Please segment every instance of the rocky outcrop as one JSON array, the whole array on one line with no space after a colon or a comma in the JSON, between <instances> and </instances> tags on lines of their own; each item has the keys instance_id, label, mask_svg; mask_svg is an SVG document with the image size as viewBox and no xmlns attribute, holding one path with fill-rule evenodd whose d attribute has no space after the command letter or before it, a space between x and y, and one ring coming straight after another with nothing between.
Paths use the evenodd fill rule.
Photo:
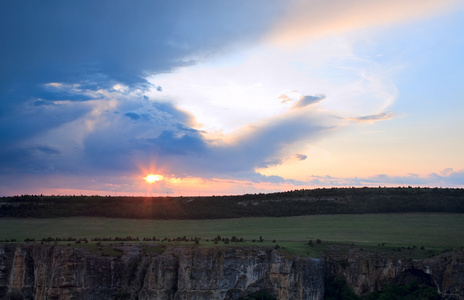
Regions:
<instances>
[{"instance_id":1,"label":"rocky outcrop","mask_svg":"<svg viewBox=\"0 0 464 300\"><path fill-rule=\"evenodd\" d=\"M369 252L354 248L348 251L344 254L340 255L341 251L336 251L337 254L331 255L329 252L325 259L325 265L326 273L332 275L338 275L343 277L356 294L361 295L370 292L383 290L381 289L387 285L394 284L402 284L414 282L427 285L436 288L442 299L451 300L464 300L464 252L462 249L453 252L445 253L430 258L420 259L407 259L389 254L378 252Z\"/></svg>"},{"instance_id":2,"label":"rocky outcrop","mask_svg":"<svg viewBox=\"0 0 464 300\"><path fill-rule=\"evenodd\" d=\"M145 251L138 245L126 246L120 245L116 247L122 253L120 257L103 256L83 249L63 246L4 244L0 246L0 299L193 299L239 299L259 292L263 292L281 299L322 299L324 292L324 277L323 261L315 259L292 257L271 248L230 247L226 248L169 248L160 254L153 251Z\"/></svg>"}]
</instances>

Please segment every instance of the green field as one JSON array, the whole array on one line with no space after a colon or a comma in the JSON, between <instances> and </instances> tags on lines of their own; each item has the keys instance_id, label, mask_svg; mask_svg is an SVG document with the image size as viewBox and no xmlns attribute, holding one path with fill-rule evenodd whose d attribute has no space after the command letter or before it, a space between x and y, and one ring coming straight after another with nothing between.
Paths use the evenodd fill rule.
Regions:
<instances>
[{"instance_id":1,"label":"green field","mask_svg":"<svg viewBox=\"0 0 464 300\"><path fill-rule=\"evenodd\" d=\"M353 243L357 245L375 245L383 243L389 246L407 246L412 245L423 246L429 249L460 248L464 246L464 214L412 213L414 214L377 214L355 215L322 215L291 217L272 218L268 217L207 220L143 220L81 217L44 219L22 219L10 218L0 219L0 240L15 239L20 243L26 238L39 239L49 237L58 237L63 238L70 237L81 238L85 237L89 239L99 237L124 237L129 236L142 238L147 237L167 238L186 237L200 237L204 240L213 238L218 235L229 238L233 236L242 237L247 240L258 239L261 235L265 241L290 242L299 242L320 239L325 242L344 243Z\"/></svg>"}]
</instances>

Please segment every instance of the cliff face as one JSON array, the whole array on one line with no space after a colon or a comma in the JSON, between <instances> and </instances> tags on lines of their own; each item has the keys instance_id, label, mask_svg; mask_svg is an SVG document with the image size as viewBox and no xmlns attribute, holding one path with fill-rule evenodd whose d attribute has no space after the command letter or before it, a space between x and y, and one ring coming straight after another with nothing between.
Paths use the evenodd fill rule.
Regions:
<instances>
[{"instance_id":1,"label":"cliff face","mask_svg":"<svg viewBox=\"0 0 464 300\"><path fill-rule=\"evenodd\" d=\"M0 248L0 299L192 299L239 299L258 292L265 292L273 295L280 299L322 299L324 292L324 275L323 262L315 259L291 257L269 248L169 248L161 254L145 252L138 246L119 246L122 257L107 257L91 253L83 249L60 246L28 245L2 244Z\"/></svg>"},{"instance_id":2,"label":"cliff face","mask_svg":"<svg viewBox=\"0 0 464 300\"><path fill-rule=\"evenodd\" d=\"M397 256L354 249L347 251L328 252L324 260L289 256L271 248L242 247L200 248L169 248L159 255L154 249L135 245L121 245L116 247L121 256L104 256L83 249L63 246L0 244L0 299L161 299L239 299L261 292L274 296L278 299L322 299L324 294L324 275L341 275L358 295L380 290L387 284L402 284L414 281L435 287L445 300L464 300L464 251L460 250L421 260L402 259Z\"/></svg>"},{"instance_id":3,"label":"cliff face","mask_svg":"<svg viewBox=\"0 0 464 300\"><path fill-rule=\"evenodd\" d=\"M396 256L379 253L367 253L357 249L353 249L343 255L332 255L328 254L325 259L325 265L326 273L333 275L340 275L346 279L348 285L359 295L374 291L378 291L388 284L402 284L414 282L431 286L436 288L442 299L451 300L464 300L464 252L462 249L454 252L446 253L430 258L416 260L410 259L402 259Z\"/></svg>"}]
</instances>

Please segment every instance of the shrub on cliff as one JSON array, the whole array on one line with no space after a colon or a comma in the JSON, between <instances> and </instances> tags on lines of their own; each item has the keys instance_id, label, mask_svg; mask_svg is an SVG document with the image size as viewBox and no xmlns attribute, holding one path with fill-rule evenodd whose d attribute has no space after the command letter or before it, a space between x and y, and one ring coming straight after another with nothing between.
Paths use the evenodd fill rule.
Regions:
<instances>
[{"instance_id":1,"label":"shrub on cliff","mask_svg":"<svg viewBox=\"0 0 464 300\"><path fill-rule=\"evenodd\" d=\"M250 295L249 295L244 298L239 299L241 300L277 300L277 297L266 291L260 291Z\"/></svg>"},{"instance_id":2,"label":"shrub on cliff","mask_svg":"<svg viewBox=\"0 0 464 300\"><path fill-rule=\"evenodd\" d=\"M344 278L340 276L326 276L325 281L325 290L324 299L327 300L360 300L360 297L356 295L353 291L347 284Z\"/></svg>"},{"instance_id":3,"label":"shrub on cliff","mask_svg":"<svg viewBox=\"0 0 464 300\"><path fill-rule=\"evenodd\" d=\"M420 285L414 282L409 284L403 285L394 285L386 287L380 292L374 292L362 297L362 300L387 300L391 299L400 300L414 300L418 299L427 300L440 300L441 298L435 288L424 285Z\"/></svg>"}]
</instances>

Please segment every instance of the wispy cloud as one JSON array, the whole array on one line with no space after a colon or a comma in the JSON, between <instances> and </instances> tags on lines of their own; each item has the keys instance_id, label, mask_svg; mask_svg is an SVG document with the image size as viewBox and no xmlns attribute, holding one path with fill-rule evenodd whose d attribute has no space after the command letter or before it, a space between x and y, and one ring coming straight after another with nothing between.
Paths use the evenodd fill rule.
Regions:
<instances>
[{"instance_id":1,"label":"wispy cloud","mask_svg":"<svg viewBox=\"0 0 464 300\"><path fill-rule=\"evenodd\" d=\"M377 121L380 121L389 120L395 117L396 115L395 113L391 112L386 112L377 114L373 115L370 115L357 117L353 117L345 118L351 121L359 122L364 123L373 123Z\"/></svg>"}]
</instances>

